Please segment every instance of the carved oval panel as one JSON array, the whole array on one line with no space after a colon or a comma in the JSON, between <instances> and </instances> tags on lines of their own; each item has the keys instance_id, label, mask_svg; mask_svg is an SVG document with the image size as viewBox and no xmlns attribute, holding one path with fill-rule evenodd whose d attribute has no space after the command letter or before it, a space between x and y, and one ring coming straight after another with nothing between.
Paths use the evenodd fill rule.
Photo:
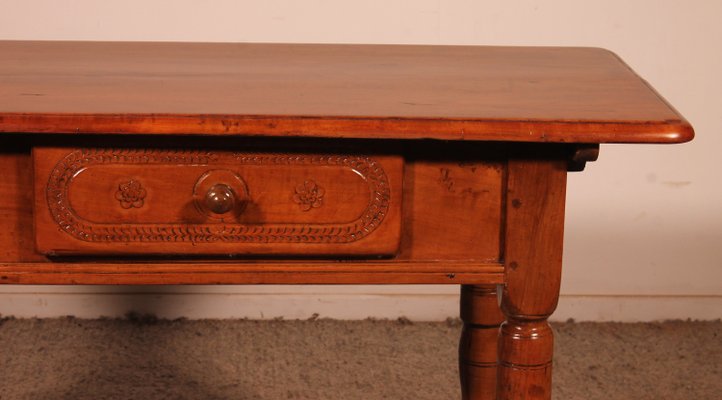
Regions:
<instances>
[{"instance_id":1,"label":"carved oval panel","mask_svg":"<svg viewBox=\"0 0 722 400\"><path fill-rule=\"evenodd\" d=\"M36 211L39 250L51 253L135 253L328 254L392 254L397 247L400 225L402 158L394 156L369 156L365 155L252 153L217 151L150 149L79 149L39 148L34 151L37 181ZM233 191L241 190L220 178L225 175L236 176L244 183L241 195L246 203L235 212L217 215L205 212L197 207L198 182L208 180L207 186L226 185ZM208 179L209 173L219 175L219 183Z\"/></svg>"}]
</instances>

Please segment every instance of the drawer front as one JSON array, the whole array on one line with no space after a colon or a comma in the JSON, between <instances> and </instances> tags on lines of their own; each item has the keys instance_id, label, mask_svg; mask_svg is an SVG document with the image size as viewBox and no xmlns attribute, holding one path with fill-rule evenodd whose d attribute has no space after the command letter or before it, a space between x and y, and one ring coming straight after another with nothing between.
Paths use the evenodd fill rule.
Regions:
<instances>
[{"instance_id":1,"label":"drawer front","mask_svg":"<svg viewBox=\"0 0 722 400\"><path fill-rule=\"evenodd\" d=\"M149 149L77 149L40 147L33 150L35 182L35 230L37 251L50 255L117 254L175 254L322 255L394 255L398 250L401 225L403 158L396 156L290 153L251 153L224 151Z\"/></svg>"}]
</instances>

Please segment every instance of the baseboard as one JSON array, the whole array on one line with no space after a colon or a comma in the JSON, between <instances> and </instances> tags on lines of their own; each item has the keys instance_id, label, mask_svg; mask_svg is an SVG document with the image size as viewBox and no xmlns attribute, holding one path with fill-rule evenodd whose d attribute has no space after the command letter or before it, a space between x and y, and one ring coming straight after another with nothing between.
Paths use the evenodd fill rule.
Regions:
<instances>
[{"instance_id":1,"label":"baseboard","mask_svg":"<svg viewBox=\"0 0 722 400\"><path fill-rule=\"evenodd\" d=\"M393 319L404 317L413 320L441 320L458 317L458 287L424 285L420 286L334 286L330 287L310 286L285 286L117 287L95 286L82 287L58 286L7 286L0 289L0 315L21 318L48 318L72 315L79 318L122 317L129 313L152 314L160 318L217 319L238 318L261 319L304 319L317 317L339 319ZM640 322L674 319L714 320L722 318L722 296L676 295L571 295L562 295L557 311L551 320Z\"/></svg>"}]
</instances>

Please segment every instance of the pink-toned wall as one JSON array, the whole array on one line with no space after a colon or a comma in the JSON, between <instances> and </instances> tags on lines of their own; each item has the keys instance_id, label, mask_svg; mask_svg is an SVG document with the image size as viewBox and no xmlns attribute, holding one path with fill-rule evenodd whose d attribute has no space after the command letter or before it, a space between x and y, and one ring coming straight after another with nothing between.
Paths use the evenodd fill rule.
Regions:
<instances>
[{"instance_id":1,"label":"pink-toned wall","mask_svg":"<svg viewBox=\"0 0 722 400\"><path fill-rule=\"evenodd\" d=\"M556 319L631 320L722 317L722 164L717 157L722 150L722 23L722 1L614 0L591 2L574 0L518 1L448 0L318 0L212 1L104 0L0 0L0 39L220 41L600 46L615 51L675 105L695 126L698 137L690 144L675 146L603 146L599 162L570 177L563 296ZM23 316L76 315L80 316L121 315L130 309L173 317L273 317L302 318L316 313L337 318L394 317L405 315L415 319L440 319L457 314L456 287L309 287L120 288L0 287L0 314Z\"/></svg>"}]
</instances>

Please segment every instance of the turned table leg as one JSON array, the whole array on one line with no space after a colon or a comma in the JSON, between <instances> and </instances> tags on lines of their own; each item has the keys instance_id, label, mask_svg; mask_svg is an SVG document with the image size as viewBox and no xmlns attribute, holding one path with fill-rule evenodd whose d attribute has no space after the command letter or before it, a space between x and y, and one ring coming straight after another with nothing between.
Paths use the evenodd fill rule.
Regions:
<instances>
[{"instance_id":1,"label":"turned table leg","mask_svg":"<svg viewBox=\"0 0 722 400\"><path fill-rule=\"evenodd\" d=\"M464 325L459 346L459 369L461 384L462 400L491 400L496 399L497 355L497 340L499 327L504 318L499 307L496 287L461 285L461 296L460 315Z\"/></svg>"},{"instance_id":2,"label":"turned table leg","mask_svg":"<svg viewBox=\"0 0 722 400\"><path fill-rule=\"evenodd\" d=\"M536 159L509 161L507 179L506 228L504 244L505 284L502 296L501 308L506 318L499 335L499 358L497 398L507 400L524 400L551 399L551 381L553 346L553 334L547 319L556 308L559 292L561 273L566 166L563 161Z\"/></svg>"}]
</instances>

